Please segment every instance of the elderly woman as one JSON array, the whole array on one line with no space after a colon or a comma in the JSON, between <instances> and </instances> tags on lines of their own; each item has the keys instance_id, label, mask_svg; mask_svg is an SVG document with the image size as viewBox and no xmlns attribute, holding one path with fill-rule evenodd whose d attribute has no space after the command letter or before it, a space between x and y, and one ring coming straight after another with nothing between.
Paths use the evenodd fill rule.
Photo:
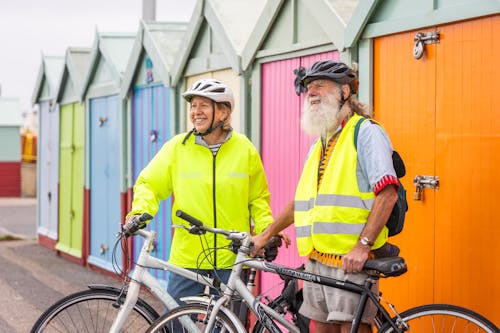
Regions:
<instances>
[{"instance_id":1,"label":"elderly woman","mask_svg":"<svg viewBox=\"0 0 500 333\"><path fill-rule=\"evenodd\" d=\"M243 135L237 133L231 129L229 121L234 105L234 98L231 89L221 82L211 79L203 79L194 83L182 96L190 104L189 115L194 128L187 133L180 134L168 141L151 161L141 172L134 187L134 197L131 210L127 216L128 221L132 216L144 213L155 214L161 201L173 194L174 198L172 222L178 224L186 223L174 215L180 209L197 218L210 227L250 231L250 218L255 222L254 233L259 233L273 220L269 203L270 199L267 182L260 157L254 145ZM230 251L221 248L229 244L223 236L206 233L204 242L214 251L203 251L200 237L190 234L182 229L174 233L169 261L174 264L206 275L217 276L226 283L236 256ZM168 283L168 292L177 300L183 297L202 293L205 286L171 273Z\"/></svg>"}]
</instances>

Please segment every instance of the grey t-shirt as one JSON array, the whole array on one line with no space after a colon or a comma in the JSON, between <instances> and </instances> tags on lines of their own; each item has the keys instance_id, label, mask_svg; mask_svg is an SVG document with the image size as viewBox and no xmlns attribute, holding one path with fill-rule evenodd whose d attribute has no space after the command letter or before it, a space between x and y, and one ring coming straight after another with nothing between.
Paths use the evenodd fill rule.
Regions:
<instances>
[{"instance_id":1,"label":"grey t-shirt","mask_svg":"<svg viewBox=\"0 0 500 333\"><path fill-rule=\"evenodd\" d=\"M373 191L376 184L382 180L386 176L397 178L392 159L393 147L387 134L382 127L369 121L364 121L361 125L359 130L357 144L358 157L357 170L356 170L359 189L363 192Z\"/></svg>"}]
</instances>

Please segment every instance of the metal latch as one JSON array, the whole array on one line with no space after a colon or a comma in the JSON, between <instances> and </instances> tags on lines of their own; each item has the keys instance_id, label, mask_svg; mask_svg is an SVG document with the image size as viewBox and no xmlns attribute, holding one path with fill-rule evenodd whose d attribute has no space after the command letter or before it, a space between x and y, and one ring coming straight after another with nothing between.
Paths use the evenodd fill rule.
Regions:
<instances>
[{"instance_id":1,"label":"metal latch","mask_svg":"<svg viewBox=\"0 0 500 333\"><path fill-rule=\"evenodd\" d=\"M414 185L416 186L416 190L414 194L414 200L419 201L423 200L423 189L426 188L430 188L436 190L440 189L439 188L439 177L437 176L427 176L417 175L413 180Z\"/></svg>"},{"instance_id":2,"label":"metal latch","mask_svg":"<svg viewBox=\"0 0 500 333\"><path fill-rule=\"evenodd\" d=\"M106 244L101 244L100 247L99 251L101 255L105 253L109 248Z\"/></svg>"},{"instance_id":3,"label":"metal latch","mask_svg":"<svg viewBox=\"0 0 500 333\"><path fill-rule=\"evenodd\" d=\"M99 117L98 121L99 125L97 126L101 127L107 122L108 118L106 117Z\"/></svg>"},{"instance_id":4,"label":"metal latch","mask_svg":"<svg viewBox=\"0 0 500 333\"><path fill-rule=\"evenodd\" d=\"M419 32L415 35L414 40L415 44L414 45L413 51L413 55L415 59L419 59L422 57L425 50L425 46L423 45L430 44L434 44L439 43L440 39L440 34L439 30L434 31L436 32L426 32L428 33Z\"/></svg>"}]
</instances>

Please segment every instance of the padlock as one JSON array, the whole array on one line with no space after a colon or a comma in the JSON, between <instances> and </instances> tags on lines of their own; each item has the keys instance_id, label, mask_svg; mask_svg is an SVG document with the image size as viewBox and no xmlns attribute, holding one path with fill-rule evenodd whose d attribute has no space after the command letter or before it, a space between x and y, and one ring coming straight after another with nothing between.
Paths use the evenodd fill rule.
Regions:
<instances>
[{"instance_id":1,"label":"padlock","mask_svg":"<svg viewBox=\"0 0 500 333\"><path fill-rule=\"evenodd\" d=\"M416 188L416 190L414 194L414 200L416 201L420 201L422 200L423 192L423 187L419 185L417 185Z\"/></svg>"}]
</instances>

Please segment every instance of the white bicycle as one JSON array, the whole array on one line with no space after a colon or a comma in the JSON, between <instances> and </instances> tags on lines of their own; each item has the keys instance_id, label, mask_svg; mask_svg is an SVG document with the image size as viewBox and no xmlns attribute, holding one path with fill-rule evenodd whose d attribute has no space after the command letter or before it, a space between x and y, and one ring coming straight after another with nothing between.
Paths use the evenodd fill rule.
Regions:
<instances>
[{"instance_id":1,"label":"white bicycle","mask_svg":"<svg viewBox=\"0 0 500 333\"><path fill-rule=\"evenodd\" d=\"M118 233L118 239L114 249L116 252L117 245L122 239L133 234L141 236L144 240L135 268L130 279L125 279L121 289L104 285L90 285L88 290L81 291L65 297L48 308L39 318L31 329L31 333L72 332L108 332L112 333L143 332L160 316L156 310L139 296L141 286L146 287L164 306L168 311L180 306L153 275L147 270L151 268L169 271L216 289L222 290L226 287L221 281L203 276L189 270L174 265L166 261L153 257L150 253L157 235L156 231L141 230L152 217L147 214L143 215L133 220L134 227L127 231ZM195 303L209 304L209 299L201 296L181 299L187 303L197 302ZM182 325L194 333L199 331L195 323L188 318L182 321ZM236 315L228 311L226 315L240 325L241 330L245 329ZM255 272L249 276L249 288L251 288Z\"/></svg>"}]
</instances>

